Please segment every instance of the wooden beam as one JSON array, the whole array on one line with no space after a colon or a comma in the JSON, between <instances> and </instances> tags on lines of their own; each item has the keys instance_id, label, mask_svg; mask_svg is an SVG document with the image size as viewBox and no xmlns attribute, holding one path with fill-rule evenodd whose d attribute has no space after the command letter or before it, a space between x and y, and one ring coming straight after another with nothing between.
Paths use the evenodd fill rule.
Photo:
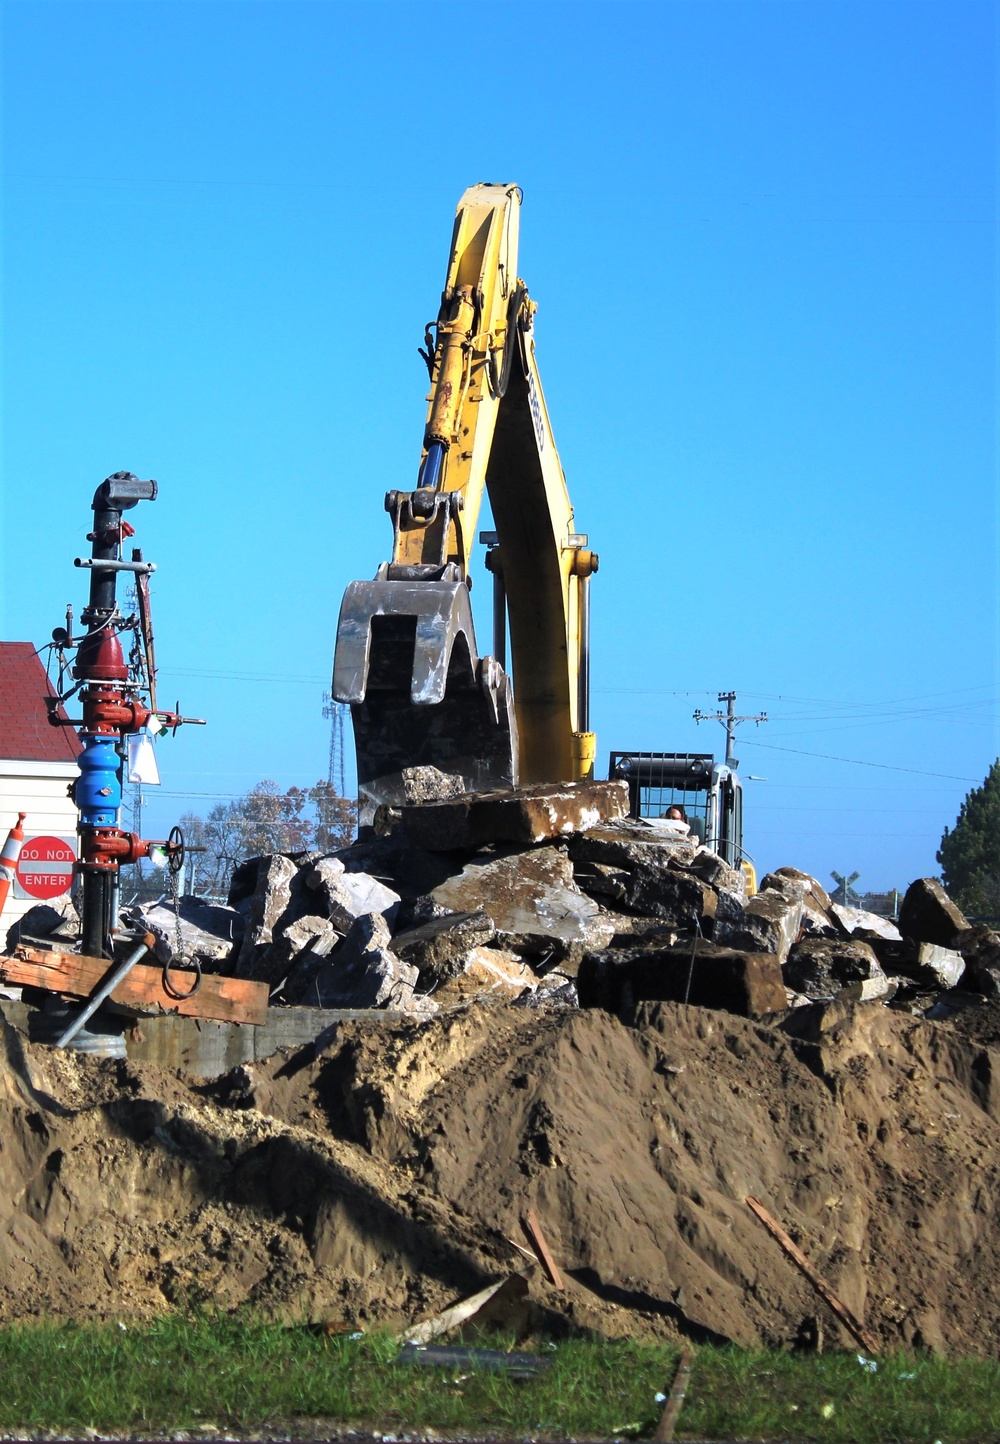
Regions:
<instances>
[{"instance_id":1,"label":"wooden beam","mask_svg":"<svg viewBox=\"0 0 1000 1444\"><path fill-rule=\"evenodd\" d=\"M549 1248L536 1213L533 1209L528 1209L523 1218L523 1224L554 1287L560 1290L565 1289L564 1280Z\"/></svg>"},{"instance_id":2,"label":"wooden beam","mask_svg":"<svg viewBox=\"0 0 1000 1444\"><path fill-rule=\"evenodd\" d=\"M199 988L190 998L177 1000L163 989L161 968L140 963L136 965L111 996L114 1002L138 1011L174 1013L193 1017L252 1024L264 1024L267 1014L269 989L265 983L204 974ZM113 965L107 960L84 955L37 949L21 945L13 956L0 956L0 980L11 985L35 987L83 998L88 997L107 975ZM174 981L184 986L189 975L173 972Z\"/></svg>"},{"instance_id":3,"label":"wooden beam","mask_svg":"<svg viewBox=\"0 0 1000 1444\"><path fill-rule=\"evenodd\" d=\"M748 1195L744 1200L808 1280L816 1292L828 1305L854 1339L871 1354L878 1353L879 1343L866 1330L850 1309L837 1296L784 1229L760 1201Z\"/></svg>"},{"instance_id":4,"label":"wooden beam","mask_svg":"<svg viewBox=\"0 0 1000 1444\"><path fill-rule=\"evenodd\" d=\"M686 1344L680 1357L670 1393L657 1429L653 1436L653 1444L672 1444L678 1418L686 1396L694 1354L692 1347Z\"/></svg>"}]
</instances>

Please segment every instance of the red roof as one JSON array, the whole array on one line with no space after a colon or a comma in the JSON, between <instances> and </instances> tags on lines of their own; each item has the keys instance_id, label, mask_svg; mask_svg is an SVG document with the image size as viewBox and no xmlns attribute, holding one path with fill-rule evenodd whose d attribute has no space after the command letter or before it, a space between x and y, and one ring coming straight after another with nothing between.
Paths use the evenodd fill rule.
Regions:
<instances>
[{"instance_id":1,"label":"red roof","mask_svg":"<svg viewBox=\"0 0 1000 1444\"><path fill-rule=\"evenodd\" d=\"M75 762L81 749L75 730L70 727L54 727L48 722L44 696L54 694L42 663L31 642L0 642L0 758L44 762ZM60 707L59 716L67 715Z\"/></svg>"}]
</instances>

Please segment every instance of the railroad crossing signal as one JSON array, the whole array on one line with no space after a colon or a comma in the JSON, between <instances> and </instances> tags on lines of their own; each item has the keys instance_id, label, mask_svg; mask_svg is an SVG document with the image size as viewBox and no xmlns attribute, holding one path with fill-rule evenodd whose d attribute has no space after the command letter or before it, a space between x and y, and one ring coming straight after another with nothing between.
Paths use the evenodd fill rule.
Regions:
<instances>
[{"instance_id":1,"label":"railroad crossing signal","mask_svg":"<svg viewBox=\"0 0 1000 1444\"><path fill-rule=\"evenodd\" d=\"M850 876L846 877L835 871L831 871L831 875L839 886L835 893L842 891L843 895L843 904L847 906L860 901L858 894L850 886L861 876L858 871L852 872Z\"/></svg>"}]
</instances>

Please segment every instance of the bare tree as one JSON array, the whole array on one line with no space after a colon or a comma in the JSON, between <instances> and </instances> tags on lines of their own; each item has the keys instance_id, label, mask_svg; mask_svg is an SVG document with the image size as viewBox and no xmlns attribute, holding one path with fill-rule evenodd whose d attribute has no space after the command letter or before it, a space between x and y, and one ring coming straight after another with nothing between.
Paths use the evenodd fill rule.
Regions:
<instances>
[{"instance_id":1,"label":"bare tree","mask_svg":"<svg viewBox=\"0 0 1000 1444\"><path fill-rule=\"evenodd\" d=\"M355 833L356 804L337 795L330 783L322 780L309 789L293 787L282 793L274 781L265 778L241 798L214 806L205 818L190 812L180 820L188 844L205 850L192 853L192 891L204 896L225 896L235 866L250 857L272 853L305 851L313 846L330 852L350 845Z\"/></svg>"}]
</instances>

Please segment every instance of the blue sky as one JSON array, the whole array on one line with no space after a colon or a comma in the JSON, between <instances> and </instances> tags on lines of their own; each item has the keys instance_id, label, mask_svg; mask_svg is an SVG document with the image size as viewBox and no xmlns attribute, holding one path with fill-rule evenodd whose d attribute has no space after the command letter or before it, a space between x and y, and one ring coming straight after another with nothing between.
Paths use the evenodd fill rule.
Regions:
<instances>
[{"instance_id":1,"label":"blue sky","mask_svg":"<svg viewBox=\"0 0 1000 1444\"><path fill-rule=\"evenodd\" d=\"M154 600L162 698L210 721L158 747L163 788L148 790L147 835L269 776L286 786L325 776L329 729L321 714L341 593L350 579L372 575L391 543L382 494L415 481L427 378L415 350L438 303L457 197L477 179L522 185L521 271L538 303L537 353L578 523L602 558L594 589L593 719L603 766L610 748L721 750L722 730L690 720L726 687L770 722L743 730L739 751L747 782L747 844L761 865L860 871L862 887L894 886L931 871L941 831L998 752L997 231L997 5L757 0L605 4L303 3L16 0L3 6L3 638L41 642L86 589L71 559L85 550L93 488L119 467L160 480L160 500L131 514L146 554L158 562Z\"/></svg>"}]
</instances>

